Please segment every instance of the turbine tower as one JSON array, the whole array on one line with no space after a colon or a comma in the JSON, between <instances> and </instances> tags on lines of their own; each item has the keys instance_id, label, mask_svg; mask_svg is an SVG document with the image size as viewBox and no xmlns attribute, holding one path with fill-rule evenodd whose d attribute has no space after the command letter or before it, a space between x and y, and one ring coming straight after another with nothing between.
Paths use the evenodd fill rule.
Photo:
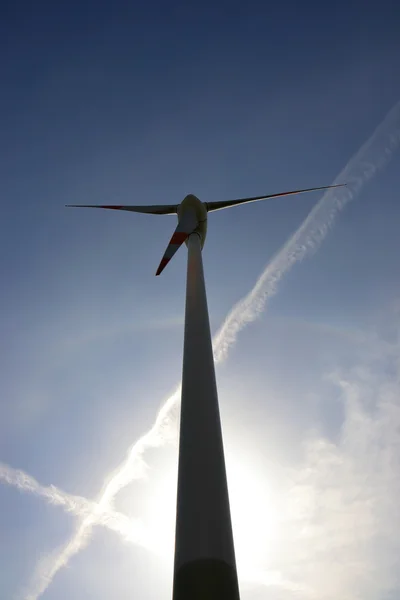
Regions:
<instances>
[{"instance_id":1,"label":"turbine tower","mask_svg":"<svg viewBox=\"0 0 400 600\"><path fill-rule=\"evenodd\" d=\"M160 274L182 244L186 242L188 249L181 409L174 569L173 600L239 600L239 593L220 418L212 345L202 259L202 250L206 237L208 212L222 209L245 203L341 186L341 184L228 201L203 203L194 195L187 195L180 205L133 206L97 205L79 205L79 207L112 209L163 215L178 214L178 223L155 275Z\"/></svg>"}]
</instances>

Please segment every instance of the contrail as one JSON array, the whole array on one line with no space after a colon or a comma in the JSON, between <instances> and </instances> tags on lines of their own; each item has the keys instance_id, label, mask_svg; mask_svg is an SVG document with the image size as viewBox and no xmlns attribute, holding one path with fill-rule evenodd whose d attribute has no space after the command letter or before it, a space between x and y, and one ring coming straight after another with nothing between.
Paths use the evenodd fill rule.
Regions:
<instances>
[{"instance_id":1,"label":"contrail","mask_svg":"<svg viewBox=\"0 0 400 600\"><path fill-rule=\"evenodd\" d=\"M87 517L93 514L97 514L96 524L106 527L119 534L127 541L133 542L147 548L152 549L148 533L139 519L132 519L123 514L113 510L109 510L103 511L96 502L91 501L84 497L69 494L53 485L47 486L43 486L35 479L23 471L18 469L14 469L8 465L0 462L0 482L15 487L24 492L27 492L45 499L49 504L62 507L66 512L78 517Z\"/></svg>"},{"instance_id":2,"label":"contrail","mask_svg":"<svg viewBox=\"0 0 400 600\"><path fill-rule=\"evenodd\" d=\"M95 524L106 527L120 535L123 540L143 547L153 552L157 552L157 539L151 537L150 532L145 529L139 519L132 519L123 514L116 511L101 512L98 504L83 497L69 494L53 485L44 486L31 476L25 472L0 462L0 482L45 499L49 504L62 507L66 512L80 517L84 517L97 511L97 518ZM267 587L277 586L289 589L293 591L301 591L311 597L312 590L303 588L297 584L284 580L280 574L271 572L266 573L259 569L253 569L249 571L242 571L241 576L243 580L261 584ZM52 557L46 556L42 562L42 566L47 568ZM35 598L33 594L28 592L27 598Z\"/></svg>"},{"instance_id":3,"label":"contrail","mask_svg":"<svg viewBox=\"0 0 400 600\"><path fill-rule=\"evenodd\" d=\"M288 272L295 263L300 261L318 248L333 225L338 214L350 200L354 199L366 183L387 164L400 143L400 101L390 111L371 136L351 159L331 184L346 182L348 187L327 191L315 206L298 229L269 263L250 292L233 307L222 326L214 338L214 350L216 362L219 362L225 358L231 346L235 343L237 335L247 324L253 322L264 309L267 299L277 292L277 286L282 277Z\"/></svg>"},{"instance_id":4,"label":"contrail","mask_svg":"<svg viewBox=\"0 0 400 600\"><path fill-rule=\"evenodd\" d=\"M278 283L294 264L318 248L332 226L338 214L350 200L354 199L364 185L380 170L387 164L400 142L400 101L391 110L362 147L351 159L333 183L348 182L348 187L326 192L296 232L266 267L253 288L230 312L214 338L214 351L217 364L226 358L229 350L235 342L238 334L246 325L254 321L264 309L267 299L276 293ZM142 477L145 467L143 456L148 448L159 446L176 435L176 416L180 395L179 386L161 408L152 428L130 448L125 459L109 478L104 486L94 511L84 518L71 538L50 563L40 565L36 572L34 581L26 600L37 600L48 587L58 570L67 564L70 558L82 549L89 540L92 526L96 524L100 514L110 509L114 498L119 491L133 480Z\"/></svg>"},{"instance_id":5,"label":"contrail","mask_svg":"<svg viewBox=\"0 0 400 600\"><path fill-rule=\"evenodd\" d=\"M46 487L39 484L34 478L22 471L13 468L1 462L0 463L0 482L16 487L22 491L31 493L44 498L51 504L61 506L68 512L80 517L85 514L91 514L95 508L95 504L80 496L70 495L63 491L52 485Z\"/></svg>"}]
</instances>

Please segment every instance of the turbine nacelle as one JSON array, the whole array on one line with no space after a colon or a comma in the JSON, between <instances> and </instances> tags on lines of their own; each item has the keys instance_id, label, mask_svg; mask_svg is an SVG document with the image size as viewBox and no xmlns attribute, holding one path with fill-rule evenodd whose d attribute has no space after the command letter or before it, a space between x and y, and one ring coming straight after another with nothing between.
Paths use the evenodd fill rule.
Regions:
<instances>
[{"instance_id":1,"label":"turbine nacelle","mask_svg":"<svg viewBox=\"0 0 400 600\"><path fill-rule=\"evenodd\" d=\"M193 194L188 194L177 208L178 222L186 218L185 215L193 214L197 221L197 226L192 233L196 233L200 236L201 242L201 247L203 248L205 242L207 231L207 205L201 201ZM185 242L187 245L187 238Z\"/></svg>"},{"instance_id":2,"label":"turbine nacelle","mask_svg":"<svg viewBox=\"0 0 400 600\"><path fill-rule=\"evenodd\" d=\"M337 184L335 185L304 189L255 197L232 200L203 203L195 196L191 194L187 195L179 205L150 205L146 206L126 205L68 205L66 206L93 208L101 208L149 214L168 215L173 214L177 214L178 218L178 225L173 234L155 275L160 274L182 244L188 240L189 236L193 233L198 234L201 240L201 247L203 247L206 238L207 228L207 213L213 211L229 208L237 205L307 192L321 190L325 190L331 188L342 187L347 184Z\"/></svg>"}]
</instances>

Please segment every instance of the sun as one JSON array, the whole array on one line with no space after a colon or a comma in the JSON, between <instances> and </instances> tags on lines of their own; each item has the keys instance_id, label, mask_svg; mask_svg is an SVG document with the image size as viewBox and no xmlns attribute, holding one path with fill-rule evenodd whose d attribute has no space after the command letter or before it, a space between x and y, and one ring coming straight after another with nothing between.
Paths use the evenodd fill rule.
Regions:
<instances>
[{"instance_id":1,"label":"sun","mask_svg":"<svg viewBox=\"0 0 400 600\"><path fill-rule=\"evenodd\" d=\"M232 522L237 565L240 573L252 571L266 564L274 548L279 532L279 513L277 503L271 486L265 473L258 473L251 462L232 456L227 462L227 470Z\"/></svg>"},{"instance_id":2,"label":"sun","mask_svg":"<svg viewBox=\"0 0 400 600\"><path fill-rule=\"evenodd\" d=\"M273 491L264 473L258 473L252 464L250 458L248 460L232 455L227 457L227 471L236 558L239 573L244 574L267 565L269 557L274 550L275 542L279 533L278 504L274 497ZM158 556L169 563L173 562L176 507L177 464L172 464L167 467L164 463L162 468L154 469L147 483L148 487L140 516L146 531L146 545Z\"/></svg>"}]
</instances>

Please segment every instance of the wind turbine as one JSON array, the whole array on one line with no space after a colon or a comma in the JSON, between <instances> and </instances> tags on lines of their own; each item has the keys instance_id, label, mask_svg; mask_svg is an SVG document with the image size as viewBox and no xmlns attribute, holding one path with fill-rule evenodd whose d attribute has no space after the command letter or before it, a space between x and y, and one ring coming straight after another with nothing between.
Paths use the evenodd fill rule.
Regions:
<instances>
[{"instance_id":1,"label":"wind turbine","mask_svg":"<svg viewBox=\"0 0 400 600\"><path fill-rule=\"evenodd\" d=\"M101 208L162 215L178 214L178 223L157 270L156 275L160 274L182 244L186 241L188 248L181 409L174 570L173 600L239 600L239 593L220 418L202 258L201 252L206 238L208 213L246 203L342 186L341 184L233 200L203 203L195 195L187 195L179 205L132 206L128 205L67 205L76 207Z\"/></svg>"}]
</instances>

